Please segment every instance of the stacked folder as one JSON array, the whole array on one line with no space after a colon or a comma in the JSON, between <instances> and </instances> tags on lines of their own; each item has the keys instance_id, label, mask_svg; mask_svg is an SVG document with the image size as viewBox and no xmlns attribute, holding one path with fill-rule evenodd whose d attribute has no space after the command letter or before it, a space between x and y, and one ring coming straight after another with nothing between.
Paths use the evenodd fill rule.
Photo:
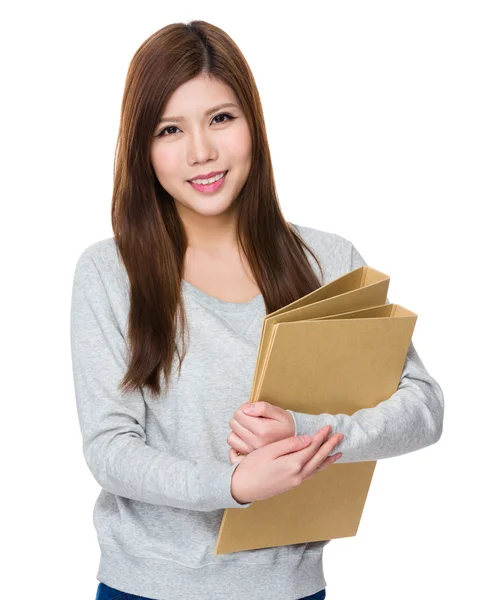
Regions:
<instances>
[{"instance_id":1,"label":"stacked folder","mask_svg":"<svg viewBox=\"0 0 479 600\"><path fill-rule=\"evenodd\" d=\"M312 414L326 413L351 415L360 409L374 407L391 396L398 388L417 318L416 314L397 304L388 303L387 298L390 277L368 266L361 266L265 317L259 346L250 402L265 401L285 409ZM333 464L293 489L265 500L255 501L249 508L228 508L224 512L215 550L216 555L239 551L348 537L356 535L377 461Z\"/></svg>"}]
</instances>

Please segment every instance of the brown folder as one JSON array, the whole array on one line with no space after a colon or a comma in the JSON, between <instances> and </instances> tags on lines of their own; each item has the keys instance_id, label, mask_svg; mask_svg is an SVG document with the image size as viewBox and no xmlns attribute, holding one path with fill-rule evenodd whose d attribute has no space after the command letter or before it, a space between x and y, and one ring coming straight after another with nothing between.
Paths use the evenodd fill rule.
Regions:
<instances>
[{"instance_id":1,"label":"brown folder","mask_svg":"<svg viewBox=\"0 0 479 600\"><path fill-rule=\"evenodd\" d=\"M264 400L286 409L313 414L328 413L333 414L342 413L350 415L362 408L373 407L390 396L397 390L417 318L416 314L397 304L385 304L389 277L369 267L361 267L264 318L251 401ZM215 554L348 537L356 535L377 461L333 464L293 489L265 500L255 502L248 508L228 508L224 512L215 550ZM314 301L309 304L305 302L309 296ZM336 299L331 290L338 292ZM319 294L329 286L330 290Z\"/></svg>"},{"instance_id":2,"label":"brown folder","mask_svg":"<svg viewBox=\"0 0 479 600\"><path fill-rule=\"evenodd\" d=\"M276 323L290 322L337 314L383 304L386 302L390 278L389 276L368 266L362 266L353 270L289 304L271 313L264 318L252 388L252 396L250 401L254 401L258 373L262 371L266 354L266 350L271 338L273 327Z\"/></svg>"}]
</instances>

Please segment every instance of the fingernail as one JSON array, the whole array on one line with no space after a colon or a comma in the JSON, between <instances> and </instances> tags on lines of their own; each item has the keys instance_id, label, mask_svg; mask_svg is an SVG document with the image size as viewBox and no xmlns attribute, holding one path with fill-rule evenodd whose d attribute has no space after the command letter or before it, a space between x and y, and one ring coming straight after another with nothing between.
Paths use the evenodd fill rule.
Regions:
<instances>
[{"instance_id":1,"label":"fingernail","mask_svg":"<svg viewBox=\"0 0 479 600\"><path fill-rule=\"evenodd\" d=\"M251 414L255 412L255 407L253 404L249 404L242 410L245 412L249 414Z\"/></svg>"}]
</instances>

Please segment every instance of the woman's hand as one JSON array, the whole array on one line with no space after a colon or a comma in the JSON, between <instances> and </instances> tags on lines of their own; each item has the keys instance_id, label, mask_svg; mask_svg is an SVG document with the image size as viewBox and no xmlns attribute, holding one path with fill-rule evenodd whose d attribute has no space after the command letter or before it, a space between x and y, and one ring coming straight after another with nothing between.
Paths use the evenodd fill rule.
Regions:
<instances>
[{"instance_id":1,"label":"woman's hand","mask_svg":"<svg viewBox=\"0 0 479 600\"><path fill-rule=\"evenodd\" d=\"M306 440L297 435L271 444L252 452L248 456L238 457L233 462L241 462L234 472L231 481L231 495L238 503L243 504L269 498L294 488L328 467L341 457L341 453L329 456L334 447L344 438L343 434L336 434L327 439L332 426L324 426L313 437L305 436Z\"/></svg>"},{"instance_id":2,"label":"woman's hand","mask_svg":"<svg viewBox=\"0 0 479 600\"><path fill-rule=\"evenodd\" d=\"M259 448L295 435L295 424L292 415L284 409L264 401L260 401L251 404L247 403L241 406L236 412L229 424L233 432L227 437L227 442L231 447L235 454L246 455ZM247 407L252 407L255 412L247 414Z\"/></svg>"}]
</instances>

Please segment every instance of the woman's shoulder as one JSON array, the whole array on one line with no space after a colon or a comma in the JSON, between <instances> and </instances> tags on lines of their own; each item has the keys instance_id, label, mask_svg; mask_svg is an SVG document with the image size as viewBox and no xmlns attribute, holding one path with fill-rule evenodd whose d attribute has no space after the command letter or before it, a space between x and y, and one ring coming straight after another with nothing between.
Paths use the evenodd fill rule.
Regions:
<instances>
[{"instance_id":1,"label":"woman's shoulder","mask_svg":"<svg viewBox=\"0 0 479 600\"><path fill-rule=\"evenodd\" d=\"M298 232L301 238L314 253L320 262L325 272L325 282L332 280L351 270L352 242L340 234L307 226L290 223ZM313 259L308 255L308 259L314 267Z\"/></svg>"},{"instance_id":2,"label":"woman's shoulder","mask_svg":"<svg viewBox=\"0 0 479 600\"><path fill-rule=\"evenodd\" d=\"M124 284L127 280L126 273L114 236L96 241L88 245L82 250L77 259L75 269L75 273L77 277L89 277L89 273L96 272L100 275L104 284L108 284L119 283Z\"/></svg>"},{"instance_id":3,"label":"woman's shoulder","mask_svg":"<svg viewBox=\"0 0 479 600\"><path fill-rule=\"evenodd\" d=\"M337 233L323 230L307 226L290 223L292 225L296 228L302 239L308 244L310 244L316 248L328 251L340 252L344 251L351 252L351 241Z\"/></svg>"},{"instance_id":4,"label":"woman's shoulder","mask_svg":"<svg viewBox=\"0 0 479 600\"><path fill-rule=\"evenodd\" d=\"M93 262L99 270L114 268L118 268L120 261L120 256L114 236L99 240L92 243L87 246L82 250L77 259L77 264L80 265L89 262Z\"/></svg>"},{"instance_id":5,"label":"woman's shoulder","mask_svg":"<svg viewBox=\"0 0 479 600\"><path fill-rule=\"evenodd\" d=\"M112 260L113 257L116 256L116 243L114 237L110 237L108 238L102 239L92 243L87 246L81 251L77 260L82 262L91 260L96 263L98 261Z\"/></svg>"}]
</instances>

